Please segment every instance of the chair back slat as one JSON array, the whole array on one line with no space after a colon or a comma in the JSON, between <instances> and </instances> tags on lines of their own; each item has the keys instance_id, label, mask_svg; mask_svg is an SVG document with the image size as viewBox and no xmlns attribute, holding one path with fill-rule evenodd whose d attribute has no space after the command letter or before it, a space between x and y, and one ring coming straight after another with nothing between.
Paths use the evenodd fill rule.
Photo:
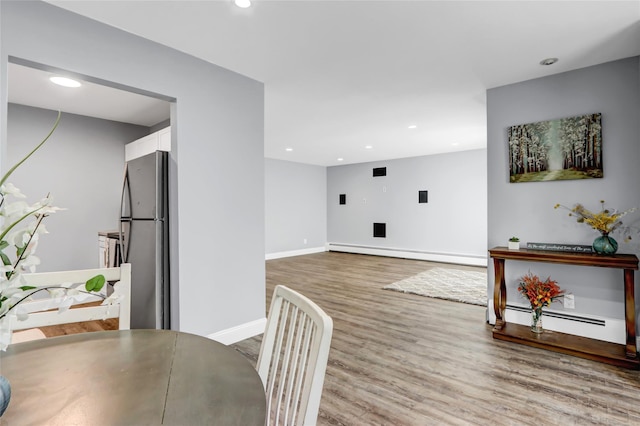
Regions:
<instances>
[{"instance_id":1,"label":"chair back slat","mask_svg":"<svg viewBox=\"0 0 640 426\"><path fill-rule=\"evenodd\" d=\"M304 296L284 286L276 286L270 308L257 366L258 372L264 385L267 399L267 425L311 425L316 423L328 357L333 327L331 318L313 302Z\"/></svg>"},{"instance_id":2,"label":"chair back slat","mask_svg":"<svg viewBox=\"0 0 640 426\"><path fill-rule=\"evenodd\" d=\"M102 274L108 282L117 281L115 290L122 296L117 304L110 306L81 306L62 311L50 310L51 306L55 306L65 298L56 299L46 298L23 302L15 308L30 315L24 320L19 320L15 314L10 316L11 330L22 330L46 326L114 318L119 318L119 329L127 331L130 327L131 285L131 264L121 264L120 267L23 274L26 285L35 286L55 286L84 283L89 279L97 275ZM76 304L82 304L102 300L102 298L94 295L90 295ZM106 297L106 285L101 291L102 295Z\"/></svg>"}]
</instances>

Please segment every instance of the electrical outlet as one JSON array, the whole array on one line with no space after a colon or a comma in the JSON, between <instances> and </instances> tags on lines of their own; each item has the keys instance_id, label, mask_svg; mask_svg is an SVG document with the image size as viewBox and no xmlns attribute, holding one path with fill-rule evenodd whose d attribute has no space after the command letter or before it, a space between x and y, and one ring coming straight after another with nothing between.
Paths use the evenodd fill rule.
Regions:
<instances>
[{"instance_id":1,"label":"electrical outlet","mask_svg":"<svg viewBox=\"0 0 640 426\"><path fill-rule=\"evenodd\" d=\"M575 309L575 299L573 294L565 294L564 297L564 308L569 309Z\"/></svg>"},{"instance_id":2,"label":"electrical outlet","mask_svg":"<svg viewBox=\"0 0 640 426\"><path fill-rule=\"evenodd\" d=\"M305 239L307 238L303 239L303 244L307 244L307 239Z\"/></svg>"}]
</instances>

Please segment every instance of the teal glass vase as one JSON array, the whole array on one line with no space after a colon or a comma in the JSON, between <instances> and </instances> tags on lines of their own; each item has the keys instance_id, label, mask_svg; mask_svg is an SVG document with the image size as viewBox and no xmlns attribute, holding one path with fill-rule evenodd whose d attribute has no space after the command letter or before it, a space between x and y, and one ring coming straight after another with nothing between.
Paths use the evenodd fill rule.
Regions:
<instances>
[{"instance_id":1,"label":"teal glass vase","mask_svg":"<svg viewBox=\"0 0 640 426\"><path fill-rule=\"evenodd\" d=\"M0 375L0 417L2 416L8 405L11 397L11 387L9 381L4 377Z\"/></svg>"},{"instance_id":2,"label":"teal glass vase","mask_svg":"<svg viewBox=\"0 0 640 426\"><path fill-rule=\"evenodd\" d=\"M615 239L609 236L608 233L602 233L602 235L594 240L592 247L597 254L606 255L612 255L616 253L618 248L618 244Z\"/></svg>"}]
</instances>

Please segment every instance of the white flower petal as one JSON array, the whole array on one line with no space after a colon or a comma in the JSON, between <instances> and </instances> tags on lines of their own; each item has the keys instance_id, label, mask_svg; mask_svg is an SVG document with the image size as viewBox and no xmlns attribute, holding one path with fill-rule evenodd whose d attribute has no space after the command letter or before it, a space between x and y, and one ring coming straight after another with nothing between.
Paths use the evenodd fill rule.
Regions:
<instances>
[{"instance_id":1,"label":"white flower petal","mask_svg":"<svg viewBox=\"0 0 640 426\"><path fill-rule=\"evenodd\" d=\"M4 216L7 218L13 218L13 220L8 222L12 223L21 217L29 211L29 206L26 202L22 201L17 201L10 203L6 204L4 208Z\"/></svg>"},{"instance_id":2,"label":"white flower petal","mask_svg":"<svg viewBox=\"0 0 640 426\"><path fill-rule=\"evenodd\" d=\"M74 299L72 298L67 297L62 300L58 306L58 313L62 313L66 311L73 305Z\"/></svg>"},{"instance_id":3,"label":"white flower petal","mask_svg":"<svg viewBox=\"0 0 640 426\"><path fill-rule=\"evenodd\" d=\"M52 298L61 298L65 296L65 289L61 288L53 288L47 290Z\"/></svg>"},{"instance_id":4,"label":"white flower petal","mask_svg":"<svg viewBox=\"0 0 640 426\"><path fill-rule=\"evenodd\" d=\"M3 194L7 195L11 195L17 198L26 198L26 196L25 195L21 193L20 189L16 187L11 183L6 183L0 187L0 192Z\"/></svg>"}]
</instances>

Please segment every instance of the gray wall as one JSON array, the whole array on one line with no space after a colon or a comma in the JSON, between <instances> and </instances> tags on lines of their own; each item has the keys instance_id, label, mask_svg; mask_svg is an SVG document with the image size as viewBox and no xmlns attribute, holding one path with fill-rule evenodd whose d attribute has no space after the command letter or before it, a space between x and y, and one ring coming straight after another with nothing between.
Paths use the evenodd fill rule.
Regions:
<instances>
[{"instance_id":1,"label":"gray wall","mask_svg":"<svg viewBox=\"0 0 640 426\"><path fill-rule=\"evenodd\" d=\"M637 187L640 180L640 145L637 140L640 129L640 112L639 57L634 57L600 65L488 90L487 95L488 135L488 198L489 204L488 247L505 246L510 235L519 235L522 244L529 242L553 242L590 245L598 234L586 225L577 223L567 216L566 211L554 210L556 202L570 207L579 202L598 210L600 200L605 200L607 206L623 210L632 207L640 207L640 192ZM597 179L523 183L509 183L508 162L507 128L514 125L586 114L602 112L604 178ZM575 312L623 319L622 271L582 267L572 267L507 261L506 270L509 302L527 303L516 292L517 279L529 270L543 277L549 276L558 280L561 287L575 294ZM624 244L619 237L619 252L639 254L638 244ZM637 212L628 218L637 224L640 216ZM493 290L493 276L490 270L489 289ZM495 322L495 316L490 308L490 322ZM553 304L554 309L562 310L561 304Z\"/></svg>"},{"instance_id":2,"label":"gray wall","mask_svg":"<svg viewBox=\"0 0 640 426\"><path fill-rule=\"evenodd\" d=\"M26 201L32 204L51 192L55 206L68 209L49 216L44 223L49 233L40 237L37 254L41 261L38 272L91 268L99 267L98 246L98 231L117 229L124 162L124 145L149 133L149 129L145 127L63 113L60 124L48 142L14 172L9 181L15 184L28 197ZM7 165L13 165L19 161L49 133L58 112L10 103L8 112Z\"/></svg>"},{"instance_id":3,"label":"gray wall","mask_svg":"<svg viewBox=\"0 0 640 426\"><path fill-rule=\"evenodd\" d=\"M487 219L486 176L486 150L474 150L455 153L416 157L368 163L329 167L327 188L328 242L459 255L486 257L486 223ZM373 222L386 222L387 238L372 238ZM387 167L386 177L372 177L372 168ZM418 204L419 190L428 190L428 204ZM339 205L339 194L346 194L346 205Z\"/></svg>"},{"instance_id":4,"label":"gray wall","mask_svg":"<svg viewBox=\"0 0 640 426\"><path fill-rule=\"evenodd\" d=\"M265 253L270 254L324 247L326 240L327 215L326 210L326 168L324 167L272 159L265 159L265 218L266 230Z\"/></svg>"},{"instance_id":5,"label":"gray wall","mask_svg":"<svg viewBox=\"0 0 640 426\"><path fill-rule=\"evenodd\" d=\"M175 101L171 109L172 134L170 210L171 214L172 327L198 334L209 334L263 318L265 314L263 142L264 138L264 91L263 84L185 54L42 2L4 2L0 3L0 87L7 87L7 62L10 56L64 70L70 70L91 81L138 89L145 94L158 94ZM1 156L3 169L7 166L6 155L7 94L3 89L0 94Z\"/></svg>"}]
</instances>

